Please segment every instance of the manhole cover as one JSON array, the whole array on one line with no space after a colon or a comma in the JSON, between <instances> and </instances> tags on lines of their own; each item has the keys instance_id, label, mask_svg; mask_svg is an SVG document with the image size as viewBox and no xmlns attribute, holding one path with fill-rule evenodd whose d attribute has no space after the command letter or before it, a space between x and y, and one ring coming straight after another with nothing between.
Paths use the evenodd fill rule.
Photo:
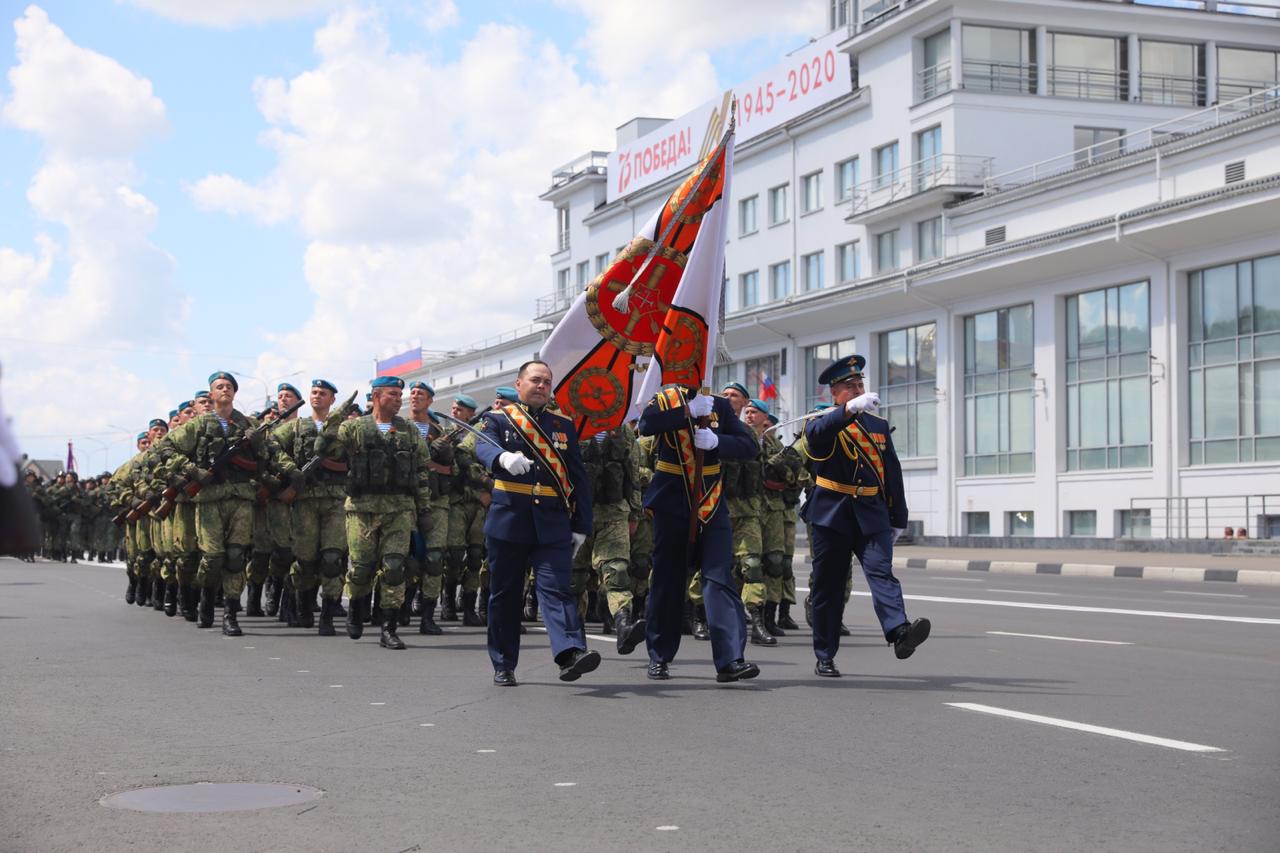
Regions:
<instances>
[{"instance_id":1,"label":"manhole cover","mask_svg":"<svg viewBox=\"0 0 1280 853\"><path fill-rule=\"evenodd\" d=\"M200 783L160 786L134 789L106 796L99 802L106 807L156 813L205 813L256 810L307 803L323 796L323 791L310 786L278 783L215 783Z\"/></svg>"}]
</instances>

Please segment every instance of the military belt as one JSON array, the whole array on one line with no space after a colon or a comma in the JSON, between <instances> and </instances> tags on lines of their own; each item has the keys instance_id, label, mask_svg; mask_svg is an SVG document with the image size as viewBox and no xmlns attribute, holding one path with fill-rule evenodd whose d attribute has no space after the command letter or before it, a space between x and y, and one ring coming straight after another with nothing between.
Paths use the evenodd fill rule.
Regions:
<instances>
[{"instance_id":1,"label":"military belt","mask_svg":"<svg viewBox=\"0 0 1280 853\"><path fill-rule=\"evenodd\" d=\"M537 497L559 497L558 491L552 486L540 484L527 484L499 479L495 479L494 484L495 489L503 491Z\"/></svg>"},{"instance_id":2,"label":"military belt","mask_svg":"<svg viewBox=\"0 0 1280 853\"><path fill-rule=\"evenodd\" d=\"M657 460L654 471L677 475L683 475L683 470L679 464L663 460ZM704 476L719 475L722 467L718 464L713 464L708 466L704 466L703 471Z\"/></svg>"},{"instance_id":3,"label":"military belt","mask_svg":"<svg viewBox=\"0 0 1280 853\"><path fill-rule=\"evenodd\" d=\"M818 475L815 479L817 485L823 488L834 491L854 497L873 496L879 494L879 486L857 486L841 483Z\"/></svg>"}]
</instances>

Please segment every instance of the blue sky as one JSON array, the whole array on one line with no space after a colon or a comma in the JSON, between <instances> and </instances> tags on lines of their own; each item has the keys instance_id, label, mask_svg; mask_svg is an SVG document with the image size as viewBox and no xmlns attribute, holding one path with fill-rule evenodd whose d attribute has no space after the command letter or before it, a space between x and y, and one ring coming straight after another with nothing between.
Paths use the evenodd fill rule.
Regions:
<instances>
[{"instance_id":1,"label":"blue sky","mask_svg":"<svg viewBox=\"0 0 1280 853\"><path fill-rule=\"evenodd\" d=\"M420 337L429 348L456 347L529 321L534 299L550 289L551 212L537 198L554 167L587 150L612 148L613 127L636 114L678 116L733 82L750 77L823 28L826 3L716 0L635 4L567 0L490 3L441 0L223 0L216 4L171 0L45 0L34 5L0 0L0 355L3 403L25 450L38 457L63 456L70 437L86 470L120 463L131 450L132 434L196 390L213 369L235 369L270 382L297 372L296 383L324 375L344 386L368 381L374 356L396 341ZM246 380L244 398L252 409L262 384Z\"/></svg>"}]
</instances>

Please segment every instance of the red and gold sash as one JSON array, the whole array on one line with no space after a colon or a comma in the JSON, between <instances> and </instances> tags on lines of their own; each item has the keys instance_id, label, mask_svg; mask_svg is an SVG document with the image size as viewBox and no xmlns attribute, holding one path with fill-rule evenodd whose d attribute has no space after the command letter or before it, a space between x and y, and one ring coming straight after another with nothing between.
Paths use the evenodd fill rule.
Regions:
<instances>
[{"instance_id":1,"label":"red and gold sash","mask_svg":"<svg viewBox=\"0 0 1280 853\"><path fill-rule=\"evenodd\" d=\"M885 482L885 464L877 444L858 421L855 419L840 433L839 437L843 450L850 459L860 459L866 462L875 474L882 490Z\"/></svg>"},{"instance_id":2,"label":"red and gold sash","mask_svg":"<svg viewBox=\"0 0 1280 853\"><path fill-rule=\"evenodd\" d=\"M501 409L536 456L553 475L555 484L566 506L572 509L573 486L568 474L568 468L562 456L535 421L522 407L512 404Z\"/></svg>"},{"instance_id":3,"label":"red and gold sash","mask_svg":"<svg viewBox=\"0 0 1280 853\"><path fill-rule=\"evenodd\" d=\"M706 523L716 511L722 495L722 479L717 476L711 488L704 490L706 473L704 469L704 483L696 483L696 450L693 443L693 426L691 421L688 429L682 429L673 433L675 448L679 457L681 474L684 481L687 502L692 507L697 496L702 495L697 507L699 523ZM670 386L658 392L656 400L660 409L665 411L685 406L684 396L680 389Z\"/></svg>"}]
</instances>

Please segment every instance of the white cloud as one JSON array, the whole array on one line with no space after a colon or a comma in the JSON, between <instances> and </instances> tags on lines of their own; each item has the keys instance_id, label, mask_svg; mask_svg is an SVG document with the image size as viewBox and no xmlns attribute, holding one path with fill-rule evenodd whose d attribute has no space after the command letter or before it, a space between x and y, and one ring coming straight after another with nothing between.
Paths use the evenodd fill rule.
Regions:
<instances>
[{"instance_id":1,"label":"white cloud","mask_svg":"<svg viewBox=\"0 0 1280 853\"><path fill-rule=\"evenodd\" d=\"M438 32L453 26L459 22L458 10L453 0L428 0L424 4L422 15L422 26L429 32Z\"/></svg>"},{"instance_id":2,"label":"white cloud","mask_svg":"<svg viewBox=\"0 0 1280 853\"><path fill-rule=\"evenodd\" d=\"M162 16L182 23L221 28L231 28L245 24L260 24L268 21L300 17L326 12L338 6L344 0L122 0Z\"/></svg>"}]
</instances>

